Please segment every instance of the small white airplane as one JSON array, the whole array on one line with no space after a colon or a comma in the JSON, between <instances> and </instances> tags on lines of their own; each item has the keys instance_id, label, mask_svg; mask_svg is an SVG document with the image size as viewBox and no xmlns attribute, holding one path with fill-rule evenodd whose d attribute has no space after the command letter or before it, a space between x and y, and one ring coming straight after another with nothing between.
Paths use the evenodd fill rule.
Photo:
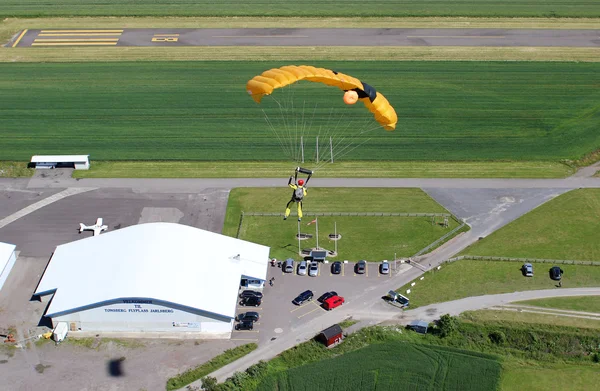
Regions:
<instances>
[{"instance_id":1,"label":"small white airplane","mask_svg":"<svg viewBox=\"0 0 600 391\"><path fill-rule=\"evenodd\" d=\"M80 222L80 226L79 233L81 233L85 230L91 230L94 232L93 236L97 236L103 231L107 230L108 226L107 225L103 225L103 218L98 218L96 221L95 225L87 226Z\"/></svg>"}]
</instances>

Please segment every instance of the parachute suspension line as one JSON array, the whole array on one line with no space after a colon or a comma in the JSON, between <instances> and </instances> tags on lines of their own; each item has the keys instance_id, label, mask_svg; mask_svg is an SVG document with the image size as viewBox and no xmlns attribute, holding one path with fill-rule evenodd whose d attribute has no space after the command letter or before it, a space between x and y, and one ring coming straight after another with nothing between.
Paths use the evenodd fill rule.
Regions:
<instances>
[{"instance_id":1,"label":"parachute suspension line","mask_svg":"<svg viewBox=\"0 0 600 391\"><path fill-rule=\"evenodd\" d=\"M288 146L289 140L289 133L287 117L286 112L287 112L287 108L279 102L276 98L272 97L272 98L276 103L278 105L281 118L284 128L282 132L282 138L285 143L285 147L284 151L289 158L293 160L294 158L291 150L289 144ZM287 139L283 133L284 132L288 134Z\"/></svg>"},{"instance_id":2,"label":"parachute suspension line","mask_svg":"<svg viewBox=\"0 0 600 391\"><path fill-rule=\"evenodd\" d=\"M287 155L286 149L282 140L279 134L273 125L270 119L264 109L262 109L263 113L265 117L265 120L269 126L270 129L273 134L277 139L281 149Z\"/></svg>"}]
</instances>

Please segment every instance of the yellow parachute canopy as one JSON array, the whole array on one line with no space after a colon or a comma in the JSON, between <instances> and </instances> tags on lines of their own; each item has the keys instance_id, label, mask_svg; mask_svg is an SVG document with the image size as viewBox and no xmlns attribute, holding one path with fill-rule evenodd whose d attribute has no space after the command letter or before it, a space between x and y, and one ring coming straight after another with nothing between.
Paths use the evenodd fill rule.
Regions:
<instances>
[{"instance_id":1,"label":"yellow parachute canopy","mask_svg":"<svg viewBox=\"0 0 600 391\"><path fill-rule=\"evenodd\" d=\"M367 108L374 116L376 121L382 125L385 129L390 131L395 129L397 121L397 114L386 98L369 85L351 76L347 75L327 69L303 65L297 66L292 65L268 70L248 81L246 88L248 93L259 104L264 95L270 95L274 89L286 86L301 80L305 80L313 82L317 82L337 87L344 91L351 90L357 92L359 100L363 102Z\"/></svg>"}]
</instances>

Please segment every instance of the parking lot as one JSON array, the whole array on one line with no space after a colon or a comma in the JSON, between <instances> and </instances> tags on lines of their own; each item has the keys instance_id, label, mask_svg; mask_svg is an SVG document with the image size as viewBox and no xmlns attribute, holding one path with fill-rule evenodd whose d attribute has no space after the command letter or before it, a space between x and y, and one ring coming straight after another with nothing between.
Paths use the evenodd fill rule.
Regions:
<instances>
[{"instance_id":1,"label":"parking lot","mask_svg":"<svg viewBox=\"0 0 600 391\"><path fill-rule=\"evenodd\" d=\"M266 285L263 291L264 296L260 307L250 307L238 306L237 315L249 311L256 311L261 315L253 330L243 331L233 331L232 340L246 340L250 342L267 342L275 339L280 335L294 331L309 321L314 319L327 312L317 300L325 292L334 291L345 299L345 305L365 291L376 289L383 279L388 279L397 273L411 267L398 263L394 269L394 263L390 261L390 274L381 274L379 268L380 262L367 262L367 266L364 274L356 274L355 269L356 262L343 263L341 273L336 275L331 272L332 263L319 263L318 276L298 275L298 262L294 262L294 273L284 273L280 267L269 266L268 278L274 278L273 286ZM313 291L313 299L299 306L292 303L293 299L306 290ZM331 326L323 323L323 328ZM383 296L388 292L381 292Z\"/></svg>"}]
</instances>

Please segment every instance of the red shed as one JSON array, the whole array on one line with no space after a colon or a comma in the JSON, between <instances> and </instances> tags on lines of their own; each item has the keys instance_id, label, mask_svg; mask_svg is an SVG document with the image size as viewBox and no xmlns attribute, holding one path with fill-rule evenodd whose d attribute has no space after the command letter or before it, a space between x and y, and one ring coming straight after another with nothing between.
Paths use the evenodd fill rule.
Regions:
<instances>
[{"instance_id":1,"label":"red shed","mask_svg":"<svg viewBox=\"0 0 600 391\"><path fill-rule=\"evenodd\" d=\"M342 329L338 324L334 324L334 325L324 330L319 334L318 339L325 344L326 347L330 347L334 346L339 343L343 340L343 333Z\"/></svg>"}]
</instances>

